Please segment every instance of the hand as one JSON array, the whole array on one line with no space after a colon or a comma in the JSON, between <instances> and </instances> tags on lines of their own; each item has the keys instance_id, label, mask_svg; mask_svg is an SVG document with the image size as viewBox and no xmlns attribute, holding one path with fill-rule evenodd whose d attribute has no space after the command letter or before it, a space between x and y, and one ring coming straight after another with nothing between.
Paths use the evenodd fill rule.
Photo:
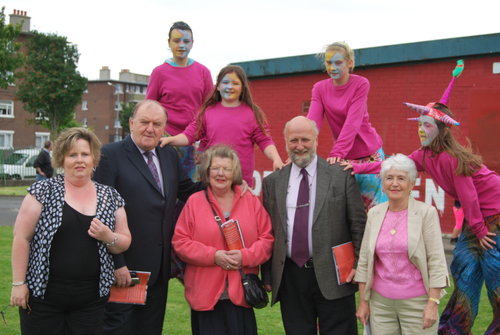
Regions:
<instances>
[{"instance_id":1,"label":"hand","mask_svg":"<svg viewBox=\"0 0 500 335\"><path fill-rule=\"evenodd\" d=\"M338 162L339 163L340 163L344 160L340 157L329 157L328 156L327 161L330 165L334 164Z\"/></svg>"},{"instance_id":2,"label":"hand","mask_svg":"<svg viewBox=\"0 0 500 335\"><path fill-rule=\"evenodd\" d=\"M279 158L274 161L273 162L273 171L274 171L281 169L284 165L284 163L282 162L280 158Z\"/></svg>"},{"instance_id":3,"label":"hand","mask_svg":"<svg viewBox=\"0 0 500 335\"><path fill-rule=\"evenodd\" d=\"M349 170L353 170L353 166L351 162L347 160L343 160L345 161L340 162L340 165L344 167L343 171L344 170L345 171ZM355 174L354 171L351 171L351 175L354 175Z\"/></svg>"},{"instance_id":4,"label":"hand","mask_svg":"<svg viewBox=\"0 0 500 335\"><path fill-rule=\"evenodd\" d=\"M242 191L241 196L242 198L243 196L247 191L251 191L251 189L248 184L245 180L243 180L241 185L240 187Z\"/></svg>"},{"instance_id":5,"label":"hand","mask_svg":"<svg viewBox=\"0 0 500 335\"><path fill-rule=\"evenodd\" d=\"M114 239L114 234L109 227L108 227L102 223L99 219L95 218L94 217L90 224L90 226L88 230L88 234L95 239L96 239L104 243L111 243Z\"/></svg>"},{"instance_id":6,"label":"hand","mask_svg":"<svg viewBox=\"0 0 500 335\"><path fill-rule=\"evenodd\" d=\"M368 301L363 300L359 302L358 308L356 314L356 316L360 322L364 325L368 324L370 312Z\"/></svg>"},{"instance_id":7,"label":"hand","mask_svg":"<svg viewBox=\"0 0 500 335\"><path fill-rule=\"evenodd\" d=\"M167 137L161 137L159 141L160 148L161 147L163 147L169 144L170 144L171 140L171 137L169 136Z\"/></svg>"},{"instance_id":8,"label":"hand","mask_svg":"<svg viewBox=\"0 0 500 335\"><path fill-rule=\"evenodd\" d=\"M231 258L233 262L231 263L234 264L237 268L241 268L242 266L242 255L241 250L228 250L226 254Z\"/></svg>"},{"instance_id":9,"label":"hand","mask_svg":"<svg viewBox=\"0 0 500 335\"><path fill-rule=\"evenodd\" d=\"M428 301L428 302L425 308L424 308L422 320L423 329L425 329L431 327L438 319L438 305L434 302L432 301Z\"/></svg>"},{"instance_id":10,"label":"hand","mask_svg":"<svg viewBox=\"0 0 500 335\"><path fill-rule=\"evenodd\" d=\"M356 269L352 269L350 273L346 279L346 282L350 283L353 279L356 273Z\"/></svg>"},{"instance_id":11,"label":"hand","mask_svg":"<svg viewBox=\"0 0 500 335\"><path fill-rule=\"evenodd\" d=\"M214 263L222 268L222 269L227 270L235 270L239 268L238 262L234 260L232 255L229 254L229 251L223 250L217 250L214 257Z\"/></svg>"},{"instance_id":12,"label":"hand","mask_svg":"<svg viewBox=\"0 0 500 335\"><path fill-rule=\"evenodd\" d=\"M28 302L29 294L29 290L27 285L26 284L24 285L16 286L12 287L11 293L10 304L12 306L19 306L26 310Z\"/></svg>"},{"instance_id":13,"label":"hand","mask_svg":"<svg viewBox=\"0 0 500 335\"><path fill-rule=\"evenodd\" d=\"M119 287L126 287L130 286L131 282L132 282L128 267L127 266L123 266L123 267L117 269L116 268L114 273L115 275L115 285Z\"/></svg>"},{"instance_id":14,"label":"hand","mask_svg":"<svg viewBox=\"0 0 500 335\"><path fill-rule=\"evenodd\" d=\"M492 232L488 232L484 238L478 240L481 246L484 250L492 249L494 248L493 245L496 245L496 240L495 242L492 238L488 237L491 236L495 237L496 235L496 234Z\"/></svg>"},{"instance_id":15,"label":"hand","mask_svg":"<svg viewBox=\"0 0 500 335\"><path fill-rule=\"evenodd\" d=\"M267 292L272 292L272 285L268 284L264 284L264 287Z\"/></svg>"}]
</instances>

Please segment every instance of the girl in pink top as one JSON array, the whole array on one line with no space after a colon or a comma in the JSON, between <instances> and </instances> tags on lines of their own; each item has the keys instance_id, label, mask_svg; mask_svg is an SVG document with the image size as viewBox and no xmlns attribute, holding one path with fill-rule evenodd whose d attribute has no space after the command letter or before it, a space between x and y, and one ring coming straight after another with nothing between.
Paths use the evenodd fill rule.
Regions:
<instances>
[{"instance_id":1,"label":"girl in pink top","mask_svg":"<svg viewBox=\"0 0 500 335\"><path fill-rule=\"evenodd\" d=\"M168 43L173 57L166 59L164 63L154 69L150 77L146 98L158 101L166 110L168 114L168 121L165 130L168 135L176 135L182 132L188 126L205 99L213 89L212 77L208 68L188 57L190 51L193 45L193 36L191 28L184 22L180 21L175 23L170 27ZM195 178L194 147L179 148L179 154L182 166L187 175L191 178Z\"/></svg>"},{"instance_id":2,"label":"girl in pink top","mask_svg":"<svg viewBox=\"0 0 500 335\"><path fill-rule=\"evenodd\" d=\"M255 143L273 163L273 170L283 167L283 163L274 144L270 135L264 113L253 101L244 70L238 66L231 65L223 68L218 75L216 86L211 96L205 101L196 117L182 133L172 137L165 137L161 139L161 145L171 144L177 146L184 146L201 139L199 150L203 151L216 144L226 144L233 148L238 154L242 167L243 178L249 186L253 186L253 173L255 165L254 150Z\"/></svg>"},{"instance_id":3,"label":"girl in pink top","mask_svg":"<svg viewBox=\"0 0 500 335\"><path fill-rule=\"evenodd\" d=\"M432 102L424 106L406 103L404 104L422 114L418 119L419 124L418 133L423 146L408 156L416 163L417 170L427 172L444 191L461 203L465 216L463 230L454 250L454 257L450 268L455 282L455 289L440 319L439 334L469 334L477 315L480 295L483 282L486 284L489 300L492 306L494 317L485 334L500 334L500 241L499 237L500 227L500 176L483 165L481 157L457 142L451 131L451 125L459 125L446 105L440 102ZM353 164L354 173L377 173L380 168L380 163L366 164ZM440 101L447 102L453 79Z\"/></svg>"},{"instance_id":4,"label":"girl in pink top","mask_svg":"<svg viewBox=\"0 0 500 335\"><path fill-rule=\"evenodd\" d=\"M367 102L370 85L366 78L352 74L355 63L354 52L345 42L335 42L327 47L324 56L325 68L331 78L323 80L315 84L312 91L311 103L307 117L315 122L320 130L324 117L326 117L335 140L331 151L328 156L327 161L331 164L344 160L359 162L372 161L382 161L384 157L381 138L370 123L367 108ZM373 175L357 175L356 178L367 210L372 207L387 200L387 198L381 189L380 179Z\"/></svg>"}]
</instances>

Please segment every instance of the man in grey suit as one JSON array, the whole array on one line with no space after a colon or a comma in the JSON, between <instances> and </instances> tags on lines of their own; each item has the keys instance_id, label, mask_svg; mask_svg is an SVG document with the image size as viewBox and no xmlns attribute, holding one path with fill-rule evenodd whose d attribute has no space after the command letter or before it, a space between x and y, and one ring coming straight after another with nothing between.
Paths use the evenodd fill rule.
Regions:
<instances>
[{"instance_id":1,"label":"man in grey suit","mask_svg":"<svg viewBox=\"0 0 500 335\"><path fill-rule=\"evenodd\" d=\"M337 164L330 165L316 154L318 131L314 122L299 115L288 122L284 131L287 150L292 163L266 177L263 184L263 192L264 205L271 217L275 238L272 258L263 268L263 278L267 289L272 291L272 305L279 300L286 334L309 335L316 335L319 328L321 334L357 334L357 325L355 315L355 292L358 286L350 283L338 285L334 262L332 255L332 247L352 240L357 258L360 247L366 219L363 203L354 177ZM354 268L347 281L351 281L355 273Z\"/></svg>"}]
</instances>

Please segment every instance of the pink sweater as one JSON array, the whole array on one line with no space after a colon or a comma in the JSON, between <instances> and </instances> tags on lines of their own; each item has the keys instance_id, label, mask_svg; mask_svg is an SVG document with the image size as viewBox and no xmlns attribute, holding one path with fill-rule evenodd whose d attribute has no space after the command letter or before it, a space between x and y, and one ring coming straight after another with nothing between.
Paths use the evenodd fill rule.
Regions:
<instances>
[{"instance_id":1,"label":"pink sweater","mask_svg":"<svg viewBox=\"0 0 500 335\"><path fill-rule=\"evenodd\" d=\"M331 79L327 79L317 82L312 89L312 94L311 103L307 117L315 122L320 130L325 115L335 139L331 152L329 153L329 157L340 157L346 159L356 159L366 157L374 153L382 147L382 140L370 123L367 108L367 102L370 85L368 80L363 77L351 74L347 83L341 86L334 86Z\"/></svg>"},{"instance_id":2,"label":"pink sweater","mask_svg":"<svg viewBox=\"0 0 500 335\"><path fill-rule=\"evenodd\" d=\"M459 200L464 211L465 216L472 231L479 238L483 238L488 232L486 225L484 223L484 217L490 216L500 213L500 176L495 172L490 170L484 165L475 173L470 177L456 175L455 171L458 165L457 159L446 152L438 154L434 154L426 150L424 163L424 149L419 149L408 156L415 162L418 171L426 171L441 188L452 197ZM370 173L374 174L379 173L381 164L379 161L374 163L354 164L353 169L355 173L365 174Z\"/></svg>"},{"instance_id":3,"label":"pink sweater","mask_svg":"<svg viewBox=\"0 0 500 335\"><path fill-rule=\"evenodd\" d=\"M255 165L254 144L257 144L262 151L268 146L275 144L267 131L267 135L260 129L251 108L247 105L243 103L237 107L224 107L220 102L215 105L209 106L205 112L201 129L201 132L198 137L198 126L194 118L191 123L185 130L183 134L187 136L190 144L201 138L199 150L203 151L212 146L218 144L225 144L231 146L237 153L239 157L241 165L243 178L250 186L253 186L253 172Z\"/></svg>"},{"instance_id":4,"label":"pink sweater","mask_svg":"<svg viewBox=\"0 0 500 335\"><path fill-rule=\"evenodd\" d=\"M213 91L213 84L210 72L207 68L198 62L196 62L186 67L175 67L167 63L162 64L154 69L150 77L147 91L146 98L158 101L167 110L168 116L168 120L166 130L170 135L177 135L183 131L196 114L199 108L206 98Z\"/></svg>"},{"instance_id":5,"label":"pink sweater","mask_svg":"<svg viewBox=\"0 0 500 335\"><path fill-rule=\"evenodd\" d=\"M184 281L185 285L185 296L192 309L199 311L205 311L212 310L223 292L227 280L229 297L232 303L239 306L249 307L246 303L239 271L235 270L228 271L214 264L215 251L227 249L218 225L214 219L213 213L203 191L192 195L188 200L179 217L172 240L172 244L177 254L186 264ZM241 249L243 272L258 274L260 265L270 259L274 240L270 218L258 198L247 192L242 198L240 188L236 186L233 204L230 217L239 221L246 247ZM225 218L210 190L209 197L219 216Z\"/></svg>"}]
</instances>

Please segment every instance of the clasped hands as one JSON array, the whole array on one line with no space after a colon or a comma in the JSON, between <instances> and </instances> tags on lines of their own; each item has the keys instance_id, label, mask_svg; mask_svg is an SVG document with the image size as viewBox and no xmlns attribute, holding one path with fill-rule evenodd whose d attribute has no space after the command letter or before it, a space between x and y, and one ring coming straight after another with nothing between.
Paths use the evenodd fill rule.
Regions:
<instances>
[{"instance_id":1,"label":"clasped hands","mask_svg":"<svg viewBox=\"0 0 500 335\"><path fill-rule=\"evenodd\" d=\"M242 255L240 250L217 250L214 257L214 263L220 267L225 270L236 270L241 268L242 262Z\"/></svg>"}]
</instances>

